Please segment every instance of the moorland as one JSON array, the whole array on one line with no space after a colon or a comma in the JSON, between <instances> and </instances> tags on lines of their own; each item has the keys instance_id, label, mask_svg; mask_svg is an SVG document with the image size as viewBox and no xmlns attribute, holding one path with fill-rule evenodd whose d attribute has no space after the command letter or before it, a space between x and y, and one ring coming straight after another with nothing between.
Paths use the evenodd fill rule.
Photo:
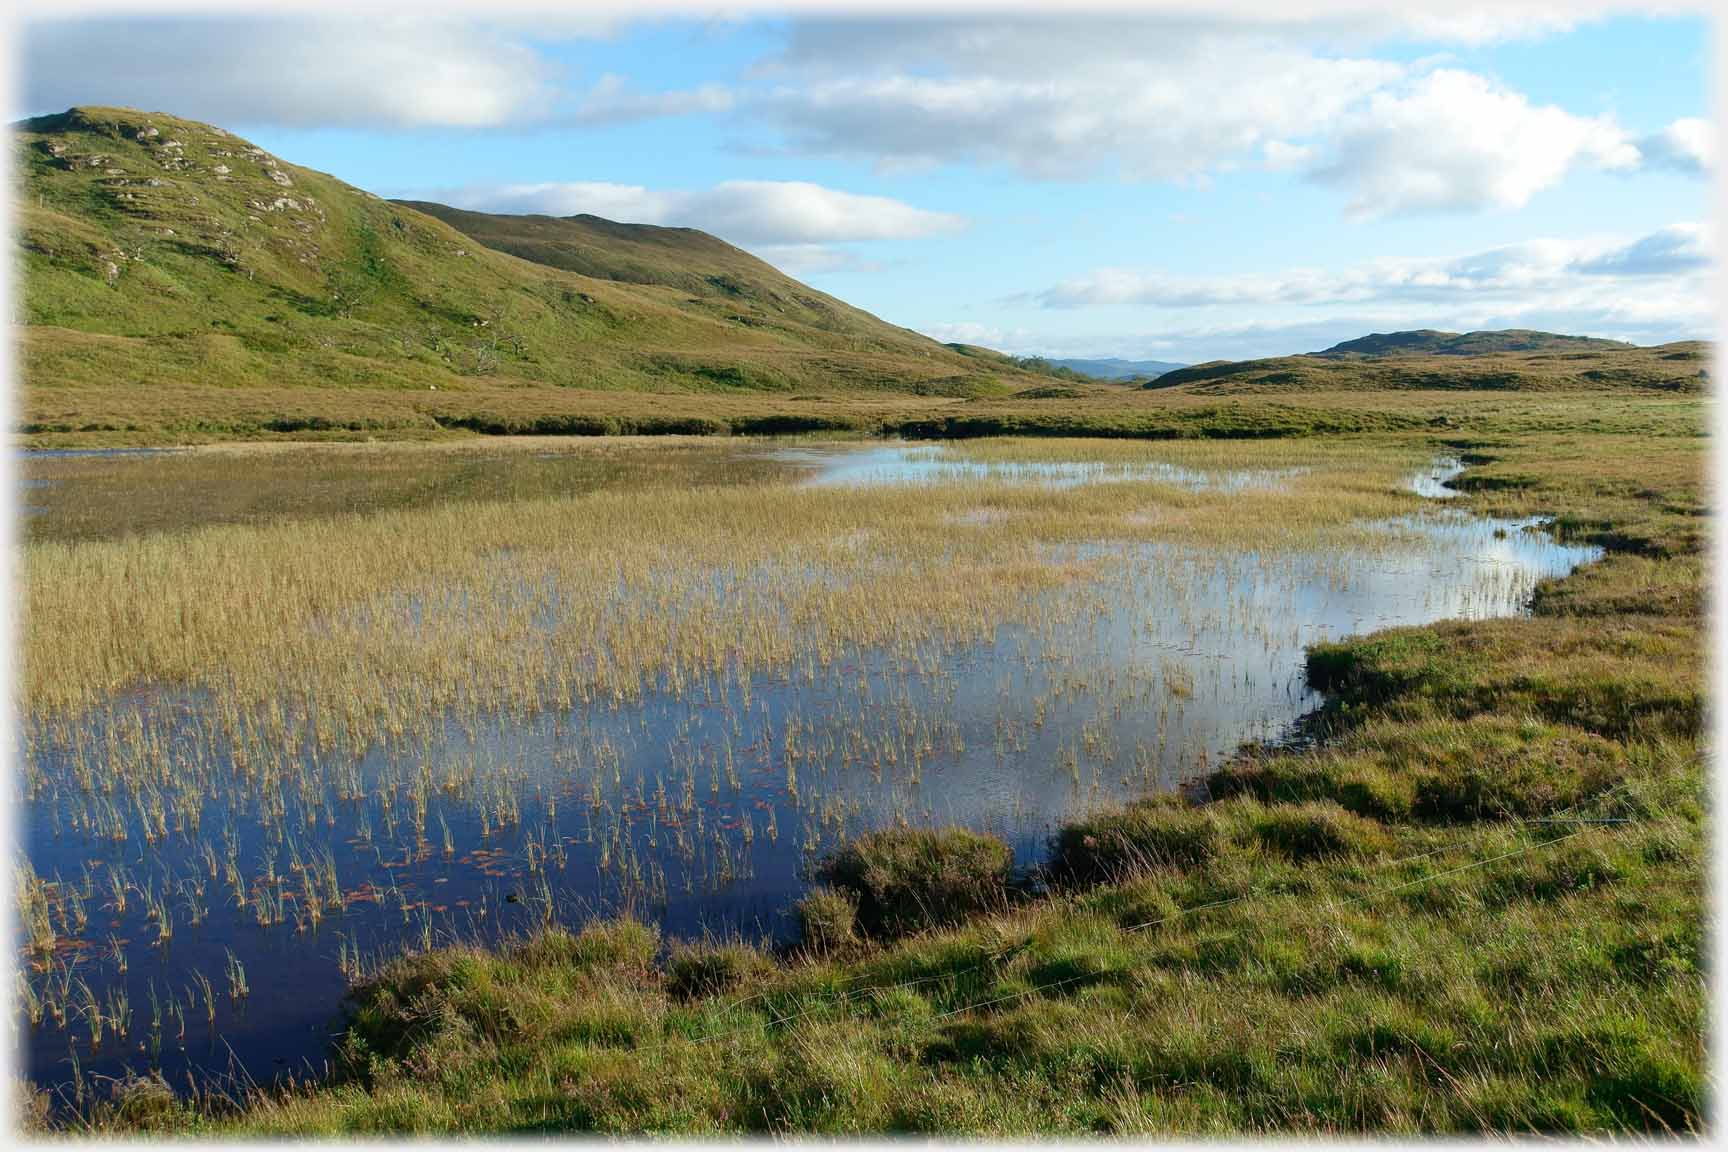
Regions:
<instances>
[{"instance_id":1,"label":"moorland","mask_svg":"<svg viewBox=\"0 0 1728 1152\"><path fill-rule=\"evenodd\" d=\"M1707 351L1699 344L1643 348L1534 333L1419 334L1295 358L1180 368L1135 387L894 329L701 234L596 221L498 218L380 200L201 124L121 109L78 109L20 125L22 366L23 526L19 549L20 1028L27 1124L77 1131L305 1135L583 1131L710 1133L1686 1133L1705 1129Z\"/></svg>"}]
</instances>

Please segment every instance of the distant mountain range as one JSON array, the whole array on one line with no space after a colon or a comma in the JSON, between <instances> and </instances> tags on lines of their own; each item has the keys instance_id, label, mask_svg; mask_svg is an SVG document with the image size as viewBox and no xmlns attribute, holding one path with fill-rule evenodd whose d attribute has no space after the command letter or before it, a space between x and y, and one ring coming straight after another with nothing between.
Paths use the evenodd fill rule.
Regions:
<instances>
[{"instance_id":1,"label":"distant mountain range","mask_svg":"<svg viewBox=\"0 0 1728 1152\"><path fill-rule=\"evenodd\" d=\"M1183 363L1148 360L1130 360L1118 358L1083 359L1051 359L1047 362L1055 366L1067 368L1090 377L1107 380L1154 379L1166 373L1185 367Z\"/></svg>"}]
</instances>

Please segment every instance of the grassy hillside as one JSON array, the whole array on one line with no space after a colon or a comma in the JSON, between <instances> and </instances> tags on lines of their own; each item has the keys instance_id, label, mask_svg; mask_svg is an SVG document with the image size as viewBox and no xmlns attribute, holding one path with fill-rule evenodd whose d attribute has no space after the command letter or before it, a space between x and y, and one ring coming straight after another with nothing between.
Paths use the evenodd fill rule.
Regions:
<instances>
[{"instance_id":1,"label":"grassy hillside","mask_svg":"<svg viewBox=\"0 0 1728 1152\"><path fill-rule=\"evenodd\" d=\"M381 400L380 430L419 428L464 412L463 394L570 389L675 393L989 395L1039 382L1008 363L986 365L822 295L704 233L598 221L512 220L439 210L538 263L489 248L440 219L279 159L216 127L127 109L80 108L16 125L26 429L194 436L267 430L273 419L300 426L306 398L338 392L410 400L406 405ZM133 402L157 389L199 391L203 404L153 420Z\"/></svg>"},{"instance_id":2,"label":"grassy hillside","mask_svg":"<svg viewBox=\"0 0 1728 1152\"><path fill-rule=\"evenodd\" d=\"M394 202L437 218L487 247L536 263L600 280L673 289L686 298L680 302L695 313L723 323L792 336L802 342L851 351L921 358L932 350L931 338L886 324L871 315L802 284L746 252L700 230L614 222L590 215L557 218L540 215L505 215L466 211L428 202L398 201Z\"/></svg>"},{"instance_id":3,"label":"grassy hillside","mask_svg":"<svg viewBox=\"0 0 1728 1152\"><path fill-rule=\"evenodd\" d=\"M1338 345L1324 353L1235 362L1217 361L1191 366L1158 377L1147 388L1174 389L1202 395L1278 392L1323 392L1402 390L1660 392L1701 393L1707 389L1710 346L1699 340L1644 347L1569 337L1549 337L1544 341L1508 340L1501 346L1480 337L1530 335L1509 333L1476 333L1453 342L1420 340L1401 346L1380 336Z\"/></svg>"}]
</instances>

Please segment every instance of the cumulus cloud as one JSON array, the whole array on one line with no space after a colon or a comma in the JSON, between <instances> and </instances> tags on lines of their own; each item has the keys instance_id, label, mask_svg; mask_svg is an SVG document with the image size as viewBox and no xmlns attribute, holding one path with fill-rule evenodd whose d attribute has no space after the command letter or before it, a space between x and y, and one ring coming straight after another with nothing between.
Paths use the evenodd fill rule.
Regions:
<instances>
[{"instance_id":1,"label":"cumulus cloud","mask_svg":"<svg viewBox=\"0 0 1728 1152\"><path fill-rule=\"evenodd\" d=\"M1714 262L1713 232L1707 225L1685 223L1655 232L1626 245L1575 261L1574 266L1578 271L1593 275L1626 276L1666 276L1707 270Z\"/></svg>"},{"instance_id":2,"label":"cumulus cloud","mask_svg":"<svg viewBox=\"0 0 1728 1152\"><path fill-rule=\"evenodd\" d=\"M1683 118L1674 121L1661 131L1644 138L1639 142L1639 148L1647 163L1654 167L1673 169L1694 174L1704 174L1714 169L1716 148L1716 130L1710 122L1697 118Z\"/></svg>"},{"instance_id":3,"label":"cumulus cloud","mask_svg":"<svg viewBox=\"0 0 1728 1152\"><path fill-rule=\"evenodd\" d=\"M1271 141L1310 134L1398 75L1402 66L1383 60L1316 56L1263 37L1188 31L1167 35L1153 23L1083 22L1048 24L1022 21L964 27L943 23L934 44L908 45L904 56L882 51L883 60L943 57L938 70L913 71L886 63L860 70L857 63L815 67L819 55L805 32L781 64L797 64L798 82L775 82L751 107L778 126L795 150L866 157L889 167L969 161L1000 164L1039 178L1085 177L1110 164L1138 179L1198 178ZM896 24L863 41L851 60L867 62L882 49L900 47L908 29Z\"/></svg>"},{"instance_id":4,"label":"cumulus cloud","mask_svg":"<svg viewBox=\"0 0 1728 1152\"><path fill-rule=\"evenodd\" d=\"M1569 170L1585 166L1614 171L1634 170L1642 160L1636 144L1609 118L1577 117L1554 105L1533 105L1524 95L1501 87L1474 73L1438 68L1402 90L1377 92L1338 126L1330 157L1309 171L1315 180L1346 187L1353 193L1348 210L1359 217L1406 211L1522 207L1539 191L1558 182Z\"/></svg>"},{"instance_id":5,"label":"cumulus cloud","mask_svg":"<svg viewBox=\"0 0 1728 1152\"><path fill-rule=\"evenodd\" d=\"M153 18L36 22L23 27L23 100L31 110L50 111L81 104L119 104L229 124L485 127L550 115L558 94L552 66L520 36L436 17L369 16L363 19L321 16L306 18Z\"/></svg>"},{"instance_id":6,"label":"cumulus cloud","mask_svg":"<svg viewBox=\"0 0 1728 1152\"><path fill-rule=\"evenodd\" d=\"M1270 275L1191 276L1127 269L1100 269L1036 294L1032 300L1047 309L1135 306L1168 309L1192 309L1254 305L1326 306L1401 303L1425 306L1492 303L1496 309L1600 305L1620 296L1619 312L1659 299L1664 307L1690 294L1696 298L1681 306L1689 315L1708 303L1700 282L1714 261L1714 235L1708 224L1681 223L1635 239L1540 239L1448 259L1383 260L1338 270L1292 270ZM1635 292L1629 291L1628 280L1640 281Z\"/></svg>"},{"instance_id":7,"label":"cumulus cloud","mask_svg":"<svg viewBox=\"0 0 1728 1152\"><path fill-rule=\"evenodd\" d=\"M1576 169L1630 172L1646 164L1697 170L1709 164L1709 132L1700 121L1682 121L1642 141L1608 117L1578 115L1432 58L1410 61L1374 55L1375 44L1392 40L1471 44L1551 33L1597 14L1571 5L1436 6L1311 14L1181 11L1081 20L1042 17L828 20L795 21L786 48L755 71L766 84L742 104L777 128L793 151L865 158L885 167L986 163L1042 179L1083 179L1112 174L1132 179L1194 181L1247 164L1300 173L1345 191L1354 216L1520 207Z\"/></svg>"}]
</instances>

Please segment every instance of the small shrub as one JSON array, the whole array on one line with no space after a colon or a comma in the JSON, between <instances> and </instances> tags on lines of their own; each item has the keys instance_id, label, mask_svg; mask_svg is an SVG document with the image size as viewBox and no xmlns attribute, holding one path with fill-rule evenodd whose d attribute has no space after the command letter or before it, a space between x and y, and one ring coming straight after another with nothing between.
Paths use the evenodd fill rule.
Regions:
<instances>
[{"instance_id":1,"label":"small shrub","mask_svg":"<svg viewBox=\"0 0 1728 1152\"><path fill-rule=\"evenodd\" d=\"M147 1076L128 1075L113 1085L113 1106L115 1119L121 1128L144 1131L175 1128L184 1109L173 1090L158 1073Z\"/></svg>"},{"instance_id":2,"label":"small shrub","mask_svg":"<svg viewBox=\"0 0 1728 1152\"><path fill-rule=\"evenodd\" d=\"M702 944L682 946L674 951L667 965L668 988L673 996L687 1000L728 992L773 971L773 963L755 949L744 943L730 943L725 945Z\"/></svg>"},{"instance_id":3,"label":"small shrub","mask_svg":"<svg viewBox=\"0 0 1728 1152\"><path fill-rule=\"evenodd\" d=\"M555 930L540 934L526 946L530 956L521 957L525 962L531 960L536 949L545 957L585 969L650 969L659 948L660 941L658 928L624 916L619 919L590 921L576 936Z\"/></svg>"},{"instance_id":4,"label":"small shrub","mask_svg":"<svg viewBox=\"0 0 1728 1152\"><path fill-rule=\"evenodd\" d=\"M1190 868L1208 861L1215 855L1218 839L1216 822L1208 812L1171 796L1131 803L1122 810L1096 816L1063 827L1053 839L1049 869L1053 878L1069 883L1094 884L1114 881L1144 870L1165 867Z\"/></svg>"},{"instance_id":5,"label":"small shrub","mask_svg":"<svg viewBox=\"0 0 1728 1152\"><path fill-rule=\"evenodd\" d=\"M1252 832L1262 845L1295 861L1368 854L1383 848L1388 841L1385 832L1373 822L1351 813L1333 802L1312 802L1295 805L1279 805L1267 809L1254 820Z\"/></svg>"},{"instance_id":6,"label":"small shrub","mask_svg":"<svg viewBox=\"0 0 1728 1152\"><path fill-rule=\"evenodd\" d=\"M856 941L858 910L857 898L844 891L828 887L817 887L800 901L796 909L803 945L817 952L825 953L843 949Z\"/></svg>"},{"instance_id":7,"label":"small shrub","mask_svg":"<svg viewBox=\"0 0 1728 1152\"><path fill-rule=\"evenodd\" d=\"M931 925L957 922L965 916L1004 904L1012 852L1000 839L964 830L891 829L863 835L827 859L820 873L831 886L856 895L858 923L871 935L902 935Z\"/></svg>"}]
</instances>

